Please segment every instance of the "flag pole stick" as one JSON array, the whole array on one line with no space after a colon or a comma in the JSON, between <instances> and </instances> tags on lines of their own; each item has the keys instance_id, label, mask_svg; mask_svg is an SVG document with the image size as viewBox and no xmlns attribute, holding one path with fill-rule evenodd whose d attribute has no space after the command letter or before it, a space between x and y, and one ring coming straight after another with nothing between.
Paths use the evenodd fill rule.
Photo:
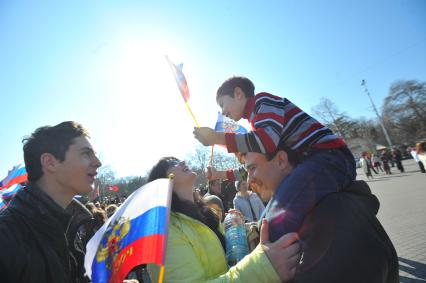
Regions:
<instances>
[{"instance_id":1,"label":"flag pole stick","mask_svg":"<svg viewBox=\"0 0 426 283\"><path fill-rule=\"evenodd\" d=\"M213 164L214 152L214 143L211 148L211 154L209 162L209 163L210 168Z\"/></svg>"},{"instance_id":2,"label":"flag pole stick","mask_svg":"<svg viewBox=\"0 0 426 283\"><path fill-rule=\"evenodd\" d=\"M158 283L162 283L163 281L164 275L164 271L165 269L163 264L160 268L160 271L159 276Z\"/></svg>"},{"instance_id":3,"label":"flag pole stick","mask_svg":"<svg viewBox=\"0 0 426 283\"><path fill-rule=\"evenodd\" d=\"M200 126L195 117L188 103L186 101L185 104L191 115L197 127L200 128Z\"/></svg>"},{"instance_id":4,"label":"flag pole stick","mask_svg":"<svg viewBox=\"0 0 426 283\"><path fill-rule=\"evenodd\" d=\"M162 283L164 278L165 264L165 260L167 249L168 232L169 228L170 214L171 200L172 196L173 184L174 174L172 173L168 175L169 183L168 194L167 207L167 211L166 228L163 246L164 254L163 252L162 264L160 268L159 276L158 279L158 283Z\"/></svg>"}]
</instances>

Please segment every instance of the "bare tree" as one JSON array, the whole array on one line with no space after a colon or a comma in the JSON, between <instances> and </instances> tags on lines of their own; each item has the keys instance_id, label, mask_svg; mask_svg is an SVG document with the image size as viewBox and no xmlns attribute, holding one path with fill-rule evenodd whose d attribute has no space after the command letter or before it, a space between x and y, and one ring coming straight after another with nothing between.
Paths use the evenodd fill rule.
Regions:
<instances>
[{"instance_id":1,"label":"bare tree","mask_svg":"<svg viewBox=\"0 0 426 283\"><path fill-rule=\"evenodd\" d=\"M408 141L414 141L426 137L426 82L420 82L416 80L411 80L405 81L401 80L393 83L390 88L388 96L384 100L382 112L383 120L391 130L392 136L396 136L400 143Z\"/></svg>"},{"instance_id":2,"label":"bare tree","mask_svg":"<svg viewBox=\"0 0 426 283\"><path fill-rule=\"evenodd\" d=\"M128 177L123 177L118 179L115 183L120 187L120 191L124 192L127 195L131 194L134 191L138 189L144 185L147 181L147 177L133 176L126 176Z\"/></svg>"},{"instance_id":3,"label":"bare tree","mask_svg":"<svg viewBox=\"0 0 426 283\"><path fill-rule=\"evenodd\" d=\"M318 116L323 123L331 129L338 135L344 138L349 138L351 134L351 129L353 122L347 115L339 111L336 105L329 99L325 97L320 97L320 103L312 108L311 110L315 116Z\"/></svg>"},{"instance_id":4,"label":"bare tree","mask_svg":"<svg viewBox=\"0 0 426 283\"><path fill-rule=\"evenodd\" d=\"M187 156L188 164L198 175L196 183L197 185L201 184L205 184L207 180L206 172L207 166L209 166L211 155L211 147L205 147L201 145L197 145L194 151ZM237 159L234 154L228 154L222 152L215 146L214 154L212 162L214 163L211 165L220 170L224 170L238 167L240 165Z\"/></svg>"},{"instance_id":5,"label":"bare tree","mask_svg":"<svg viewBox=\"0 0 426 283\"><path fill-rule=\"evenodd\" d=\"M98 169L98 173L96 178L95 185L99 186L101 189L105 188L105 186L112 184L115 180L115 173L112 169L110 165L105 165L107 166L103 166Z\"/></svg>"},{"instance_id":6,"label":"bare tree","mask_svg":"<svg viewBox=\"0 0 426 283\"><path fill-rule=\"evenodd\" d=\"M108 185L114 184L115 180L116 180L115 173L112 169L110 165L105 165L107 166L103 166L98 169L98 173L95 182L95 187L99 187L100 191L100 194L103 196L109 193L108 188L107 190Z\"/></svg>"}]
</instances>

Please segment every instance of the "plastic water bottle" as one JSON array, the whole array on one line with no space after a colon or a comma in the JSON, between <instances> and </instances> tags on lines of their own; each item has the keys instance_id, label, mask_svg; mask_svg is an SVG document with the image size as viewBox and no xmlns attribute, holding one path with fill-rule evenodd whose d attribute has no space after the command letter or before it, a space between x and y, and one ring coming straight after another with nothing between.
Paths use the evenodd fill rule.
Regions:
<instances>
[{"instance_id":1,"label":"plastic water bottle","mask_svg":"<svg viewBox=\"0 0 426 283\"><path fill-rule=\"evenodd\" d=\"M232 213L228 213L224 220L225 235L226 247L226 255L227 261L229 266L233 266L245 256L249 253L244 222L242 218L238 214L230 212Z\"/></svg>"}]
</instances>

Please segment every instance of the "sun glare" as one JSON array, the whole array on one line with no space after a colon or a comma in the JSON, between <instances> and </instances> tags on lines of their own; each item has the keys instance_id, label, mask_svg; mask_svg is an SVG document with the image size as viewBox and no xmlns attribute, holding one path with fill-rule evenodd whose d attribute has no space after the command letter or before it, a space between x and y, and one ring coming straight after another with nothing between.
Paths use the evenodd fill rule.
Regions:
<instances>
[{"instance_id":1,"label":"sun glare","mask_svg":"<svg viewBox=\"0 0 426 283\"><path fill-rule=\"evenodd\" d=\"M176 155L186 148L182 144L186 145L193 141L192 132L193 122L188 114L178 89L172 72L165 58L166 54L172 59L179 57L177 52L168 46L146 42L124 41L114 49L115 58L111 61L107 84L111 93L110 100L116 110L114 117L109 123L122 140L115 145L103 145L108 147L108 154L106 162L121 168L126 167L138 168L138 161L140 166L141 160L154 162L159 156L147 156L147 147L152 155L158 154L167 150ZM182 125L186 126L188 133L182 134Z\"/></svg>"}]
</instances>

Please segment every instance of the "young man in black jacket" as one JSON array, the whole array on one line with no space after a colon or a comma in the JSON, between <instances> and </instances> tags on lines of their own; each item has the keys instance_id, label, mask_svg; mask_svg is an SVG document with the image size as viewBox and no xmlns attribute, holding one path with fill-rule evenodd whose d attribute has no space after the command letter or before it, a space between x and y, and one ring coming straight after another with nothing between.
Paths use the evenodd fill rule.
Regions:
<instances>
[{"instance_id":1,"label":"young man in black jacket","mask_svg":"<svg viewBox=\"0 0 426 283\"><path fill-rule=\"evenodd\" d=\"M85 194L91 192L97 171L101 164L90 143L88 133L81 125L74 122L64 122L54 126L47 126L39 128L30 136L24 140L23 150L26 169L28 173L28 185L17 194L8 207L0 215L0 282L89 282L84 275L84 265L85 239L79 234L81 226L92 219L90 212L80 203L72 198L77 194Z\"/></svg>"}]
</instances>

